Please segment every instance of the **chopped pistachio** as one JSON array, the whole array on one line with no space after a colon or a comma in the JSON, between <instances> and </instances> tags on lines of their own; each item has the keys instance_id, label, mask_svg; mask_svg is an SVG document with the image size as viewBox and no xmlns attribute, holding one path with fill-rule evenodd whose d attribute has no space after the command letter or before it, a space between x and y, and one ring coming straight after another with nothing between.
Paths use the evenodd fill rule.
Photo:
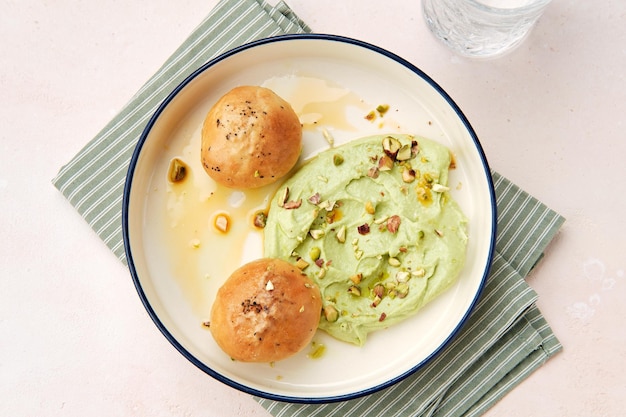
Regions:
<instances>
[{"instance_id":1,"label":"chopped pistachio","mask_svg":"<svg viewBox=\"0 0 626 417\"><path fill-rule=\"evenodd\" d=\"M411 275L417 277L424 277L425 275L425 270L424 268L420 268L411 272Z\"/></svg>"},{"instance_id":2,"label":"chopped pistachio","mask_svg":"<svg viewBox=\"0 0 626 417\"><path fill-rule=\"evenodd\" d=\"M302 270L306 269L309 265L309 263L302 258L298 258L295 265L297 265L295 266L301 270Z\"/></svg>"},{"instance_id":3,"label":"chopped pistachio","mask_svg":"<svg viewBox=\"0 0 626 417\"><path fill-rule=\"evenodd\" d=\"M387 155L382 155L378 161L378 169L381 171L388 171L392 169L393 167L394 162L392 158Z\"/></svg>"},{"instance_id":4,"label":"chopped pistachio","mask_svg":"<svg viewBox=\"0 0 626 417\"><path fill-rule=\"evenodd\" d=\"M308 201L312 204L317 205L320 203L321 199L319 192L316 192L316 193L309 197L307 200Z\"/></svg>"},{"instance_id":5,"label":"chopped pistachio","mask_svg":"<svg viewBox=\"0 0 626 417\"><path fill-rule=\"evenodd\" d=\"M374 214L375 212L375 208L371 201L367 201L365 204L365 209L368 214Z\"/></svg>"},{"instance_id":6,"label":"chopped pistachio","mask_svg":"<svg viewBox=\"0 0 626 417\"><path fill-rule=\"evenodd\" d=\"M263 228L266 226L267 216L265 212L261 211L255 213L253 223L255 227L259 228Z\"/></svg>"},{"instance_id":7,"label":"chopped pistachio","mask_svg":"<svg viewBox=\"0 0 626 417\"><path fill-rule=\"evenodd\" d=\"M411 159L412 154L411 151L411 146L407 144L405 144L399 149L396 156L396 160L399 161L405 161Z\"/></svg>"},{"instance_id":8,"label":"chopped pistachio","mask_svg":"<svg viewBox=\"0 0 626 417\"><path fill-rule=\"evenodd\" d=\"M436 192L444 192L449 191L449 187L439 184L440 183L436 183L432 185L432 190Z\"/></svg>"},{"instance_id":9,"label":"chopped pistachio","mask_svg":"<svg viewBox=\"0 0 626 417\"><path fill-rule=\"evenodd\" d=\"M183 181L186 177L188 168L184 162L178 158L174 158L170 163L168 173L168 177L169 181L173 183L177 183Z\"/></svg>"},{"instance_id":10,"label":"chopped pistachio","mask_svg":"<svg viewBox=\"0 0 626 417\"><path fill-rule=\"evenodd\" d=\"M403 182L408 183L409 183L413 182L416 178L416 172L412 169L408 167L404 167L402 171L402 178Z\"/></svg>"},{"instance_id":11,"label":"chopped pistachio","mask_svg":"<svg viewBox=\"0 0 626 417\"><path fill-rule=\"evenodd\" d=\"M379 177L379 171L380 171L378 167L370 167L367 173L368 178L369 177L375 179Z\"/></svg>"},{"instance_id":12,"label":"chopped pistachio","mask_svg":"<svg viewBox=\"0 0 626 417\"><path fill-rule=\"evenodd\" d=\"M346 237L346 226L344 225L342 225L336 233L336 237L339 242L341 243L345 243Z\"/></svg>"},{"instance_id":13,"label":"chopped pistachio","mask_svg":"<svg viewBox=\"0 0 626 417\"><path fill-rule=\"evenodd\" d=\"M382 146L387 156L388 156L393 160L395 160L398 153L402 146L401 142L397 139L391 136L386 136L382 141Z\"/></svg>"},{"instance_id":14,"label":"chopped pistachio","mask_svg":"<svg viewBox=\"0 0 626 417\"><path fill-rule=\"evenodd\" d=\"M362 273L358 273L351 276L350 279L354 284L358 284L361 282L362 278Z\"/></svg>"},{"instance_id":15,"label":"chopped pistachio","mask_svg":"<svg viewBox=\"0 0 626 417\"><path fill-rule=\"evenodd\" d=\"M382 284L378 283L380 284L376 284L372 290L372 293L376 296L382 298L384 295L385 291L385 287Z\"/></svg>"},{"instance_id":16,"label":"chopped pistachio","mask_svg":"<svg viewBox=\"0 0 626 417\"><path fill-rule=\"evenodd\" d=\"M436 234L440 237L443 237L443 232L437 229L434 230Z\"/></svg>"},{"instance_id":17,"label":"chopped pistachio","mask_svg":"<svg viewBox=\"0 0 626 417\"><path fill-rule=\"evenodd\" d=\"M325 139L329 144L332 147L334 144L334 138L326 128L323 128L322 130L322 134Z\"/></svg>"},{"instance_id":18,"label":"chopped pistachio","mask_svg":"<svg viewBox=\"0 0 626 417\"><path fill-rule=\"evenodd\" d=\"M371 110L365 117L365 119L369 121L372 121L376 119L376 114L374 110Z\"/></svg>"},{"instance_id":19,"label":"chopped pistachio","mask_svg":"<svg viewBox=\"0 0 626 417\"><path fill-rule=\"evenodd\" d=\"M389 219L389 216L384 216L382 217L374 220L375 225L376 224L381 224L385 222Z\"/></svg>"},{"instance_id":20,"label":"chopped pistachio","mask_svg":"<svg viewBox=\"0 0 626 417\"><path fill-rule=\"evenodd\" d=\"M214 224L215 226L220 232L225 233L228 231L229 227L229 221L228 217L224 214L219 214L215 217Z\"/></svg>"},{"instance_id":21,"label":"chopped pistachio","mask_svg":"<svg viewBox=\"0 0 626 417\"><path fill-rule=\"evenodd\" d=\"M356 260L360 260L364 254L365 253L361 250L356 250L355 253L355 258Z\"/></svg>"},{"instance_id":22,"label":"chopped pistachio","mask_svg":"<svg viewBox=\"0 0 626 417\"><path fill-rule=\"evenodd\" d=\"M290 188L286 187L281 191L280 197L277 202L277 203L279 207L283 207L287 201L289 196L289 189Z\"/></svg>"},{"instance_id":23,"label":"chopped pistachio","mask_svg":"<svg viewBox=\"0 0 626 417\"><path fill-rule=\"evenodd\" d=\"M377 307L380 303L382 300L382 298L377 295L376 295L373 300L371 306L373 307Z\"/></svg>"},{"instance_id":24,"label":"chopped pistachio","mask_svg":"<svg viewBox=\"0 0 626 417\"><path fill-rule=\"evenodd\" d=\"M340 154L335 154L333 157L333 163L336 167L337 166L341 165L344 161L344 159L342 155Z\"/></svg>"},{"instance_id":25,"label":"chopped pistachio","mask_svg":"<svg viewBox=\"0 0 626 417\"><path fill-rule=\"evenodd\" d=\"M323 237L325 233L323 230L319 229L311 229L310 228L309 233L314 240L318 240L322 237Z\"/></svg>"},{"instance_id":26,"label":"chopped pistachio","mask_svg":"<svg viewBox=\"0 0 626 417\"><path fill-rule=\"evenodd\" d=\"M319 259L321 252L320 248L316 246L315 246L310 249L309 254L311 260L315 261Z\"/></svg>"},{"instance_id":27,"label":"chopped pistachio","mask_svg":"<svg viewBox=\"0 0 626 417\"><path fill-rule=\"evenodd\" d=\"M273 281L268 280L266 284L265 290L266 289L268 291L273 291L275 287L274 286L272 282Z\"/></svg>"},{"instance_id":28,"label":"chopped pistachio","mask_svg":"<svg viewBox=\"0 0 626 417\"><path fill-rule=\"evenodd\" d=\"M381 117L385 115L389 109L390 106L387 104L381 104L376 107L376 111L381 115Z\"/></svg>"},{"instance_id":29,"label":"chopped pistachio","mask_svg":"<svg viewBox=\"0 0 626 417\"><path fill-rule=\"evenodd\" d=\"M326 320L329 322L335 322L338 320L339 314L337 310L334 306L330 305L328 305L323 308L323 312Z\"/></svg>"},{"instance_id":30,"label":"chopped pistachio","mask_svg":"<svg viewBox=\"0 0 626 417\"><path fill-rule=\"evenodd\" d=\"M398 230L401 223L401 217L397 215L392 215L387 221L387 222L386 226L388 231L395 234Z\"/></svg>"},{"instance_id":31,"label":"chopped pistachio","mask_svg":"<svg viewBox=\"0 0 626 417\"><path fill-rule=\"evenodd\" d=\"M401 263L397 258L393 257L389 257L388 260L388 264L396 267L401 265Z\"/></svg>"},{"instance_id":32,"label":"chopped pistachio","mask_svg":"<svg viewBox=\"0 0 626 417\"><path fill-rule=\"evenodd\" d=\"M353 295L356 296L361 296L361 291L359 287L355 285L353 285L348 288L348 292Z\"/></svg>"},{"instance_id":33,"label":"chopped pistachio","mask_svg":"<svg viewBox=\"0 0 626 417\"><path fill-rule=\"evenodd\" d=\"M409 272L403 271L398 271L396 274L396 280L401 283L409 281L408 280L410 275Z\"/></svg>"}]
</instances>

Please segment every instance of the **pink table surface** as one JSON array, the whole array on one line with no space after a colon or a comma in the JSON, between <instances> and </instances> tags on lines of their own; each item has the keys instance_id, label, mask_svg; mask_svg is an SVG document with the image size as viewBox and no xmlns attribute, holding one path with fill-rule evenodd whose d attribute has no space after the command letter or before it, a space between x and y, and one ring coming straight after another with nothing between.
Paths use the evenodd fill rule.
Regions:
<instances>
[{"instance_id":1,"label":"pink table surface","mask_svg":"<svg viewBox=\"0 0 626 417\"><path fill-rule=\"evenodd\" d=\"M176 352L157 330L140 303L128 273L51 184L54 174L112 117L216 4L216 0L101 2L32 0L23 2L3 1L0 17L0 137L0 415L13 416L147 415L152 416L269 416L251 397L209 378ZM626 1L601 2L555 0L525 43L514 53L493 61L470 61L453 55L430 36L422 19L419 1L287 0L294 11L316 31L350 36L377 44L410 60L440 83L463 110L478 133L492 167L566 217L566 224L528 280L539 295L539 306L565 348L488 412L487 416L618 416L626 410L626 301L625 261L626 257L626 133Z\"/></svg>"}]
</instances>

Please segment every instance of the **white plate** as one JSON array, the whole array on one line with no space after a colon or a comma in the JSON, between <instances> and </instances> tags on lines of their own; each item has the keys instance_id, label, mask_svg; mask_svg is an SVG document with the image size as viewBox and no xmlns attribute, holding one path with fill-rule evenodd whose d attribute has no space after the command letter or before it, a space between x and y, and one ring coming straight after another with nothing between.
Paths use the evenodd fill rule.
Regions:
<instances>
[{"instance_id":1,"label":"white plate","mask_svg":"<svg viewBox=\"0 0 626 417\"><path fill-rule=\"evenodd\" d=\"M202 370L226 384L254 395L277 400L316 403L354 398L390 386L422 367L452 339L464 323L478 299L486 279L495 243L496 216L495 197L488 164L478 140L469 123L450 97L432 80L412 64L382 49L356 40L326 35L306 34L270 38L242 46L208 63L189 77L165 100L147 126L133 155L126 183L123 212L124 239L130 270L141 299L152 319L163 334L181 353ZM469 239L466 265L456 285L413 317L388 329L372 333L362 348L335 340L319 331L314 341L325 346L325 353L318 359L309 358L307 350L289 359L272 364L250 364L231 361L215 344L210 334L201 324L207 317L214 293L228 273L244 262L262 255L259 238L231 244L223 255L204 253L201 263L219 265L220 276L205 279L195 301L184 287L168 252L175 237L164 235L163 200L169 198L164 176L168 161L178 154L191 159L192 171L201 171L195 157L202 120L212 103L233 87L241 84L268 85L290 102L305 101L294 106L303 118L315 117L315 110L307 112L305 104L315 101L327 101L328 111L318 125L304 130L305 155L309 156L328 145L322 133L321 126L340 144L365 135L392 132L412 133L428 137L449 146L456 158L457 167L450 175L451 192L469 219ZM391 105L390 113L372 123L364 119L367 109L383 103ZM210 180L196 176L197 187L211 187ZM312 79L321 80L324 85L318 89L308 82ZM339 115L342 105L347 112Z\"/></svg>"}]
</instances>

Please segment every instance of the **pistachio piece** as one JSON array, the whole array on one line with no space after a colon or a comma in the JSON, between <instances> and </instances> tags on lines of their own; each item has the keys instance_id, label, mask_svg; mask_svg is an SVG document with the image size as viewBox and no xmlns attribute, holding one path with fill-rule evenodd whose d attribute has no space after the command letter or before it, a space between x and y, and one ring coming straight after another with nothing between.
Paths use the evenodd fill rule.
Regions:
<instances>
[{"instance_id":1,"label":"pistachio piece","mask_svg":"<svg viewBox=\"0 0 626 417\"><path fill-rule=\"evenodd\" d=\"M289 195L289 188L287 187L285 187L281 192L278 199L277 203L279 207L284 207L284 206L288 199Z\"/></svg>"},{"instance_id":2,"label":"pistachio piece","mask_svg":"<svg viewBox=\"0 0 626 417\"><path fill-rule=\"evenodd\" d=\"M369 177L375 179L379 177L379 171L380 171L378 167L370 167L367 173L368 178Z\"/></svg>"},{"instance_id":3,"label":"pistachio piece","mask_svg":"<svg viewBox=\"0 0 626 417\"><path fill-rule=\"evenodd\" d=\"M394 266L397 267L401 265L401 263L397 258L393 257L389 257L388 259L388 263L390 266Z\"/></svg>"},{"instance_id":4,"label":"pistachio piece","mask_svg":"<svg viewBox=\"0 0 626 417\"><path fill-rule=\"evenodd\" d=\"M267 218L267 214L263 211L259 211L255 213L253 221L254 226L261 229L265 227L266 225Z\"/></svg>"},{"instance_id":5,"label":"pistachio piece","mask_svg":"<svg viewBox=\"0 0 626 417\"><path fill-rule=\"evenodd\" d=\"M312 261L316 261L319 259L321 252L320 248L316 246L315 246L311 248L309 252L309 255Z\"/></svg>"},{"instance_id":6,"label":"pistachio piece","mask_svg":"<svg viewBox=\"0 0 626 417\"><path fill-rule=\"evenodd\" d=\"M371 306L375 308L376 307L379 305L382 300L382 298L376 295L373 300Z\"/></svg>"},{"instance_id":7,"label":"pistachio piece","mask_svg":"<svg viewBox=\"0 0 626 417\"><path fill-rule=\"evenodd\" d=\"M379 322L381 322L385 320L387 316L386 313L383 312L379 317Z\"/></svg>"},{"instance_id":8,"label":"pistachio piece","mask_svg":"<svg viewBox=\"0 0 626 417\"><path fill-rule=\"evenodd\" d=\"M417 141L413 140L411 143L411 152L412 158L417 156L417 155L419 152L419 146Z\"/></svg>"},{"instance_id":9,"label":"pistachio piece","mask_svg":"<svg viewBox=\"0 0 626 417\"><path fill-rule=\"evenodd\" d=\"M324 236L325 234L325 232L323 230L319 229L311 229L310 228L309 233L314 240L318 240Z\"/></svg>"},{"instance_id":10,"label":"pistachio piece","mask_svg":"<svg viewBox=\"0 0 626 417\"><path fill-rule=\"evenodd\" d=\"M309 265L309 263L302 258L298 258L295 265L298 269L302 270L306 269Z\"/></svg>"},{"instance_id":11,"label":"pistachio piece","mask_svg":"<svg viewBox=\"0 0 626 417\"><path fill-rule=\"evenodd\" d=\"M396 279L399 283L403 283L408 281L410 275L409 272L403 271L398 271L396 274Z\"/></svg>"},{"instance_id":12,"label":"pistachio piece","mask_svg":"<svg viewBox=\"0 0 626 417\"><path fill-rule=\"evenodd\" d=\"M330 322L335 322L338 320L339 314L337 310L334 306L330 305L326 305L323 309L324 316L327 321Z\"/></svg>"},{"instance_id":13,"label":"pistachio piece","mask_svg":"<svg viewBox=\"0 0 626 417\"><path fill-rule=\"evenodd\" d=\"M275 287L274 286L271 280L268 280L266 284L265 290L266 289L268 291L273 291Z\"/></svg>"},{"instance_id":14,"label":"pistachio piece","mask_svg":"<svg viewBox=\"0 0 626 417\"><path fill-rule=\"evenodd\" d=\"M371 201L367 201L365 204L365 209L368 214L375 214L375 208Z\"/></svg>"},{"instance_id":15,"label":"pistachio piece","mask_svg":"<svg viewBox=\"0 0 626 417\"><path fill-rule=\"evenodd\" d=\"M173 158L170 163L168 171L168 177L169 181L173 183L177 183L183 181L186 177L188 168L184 162L178 158Z\"/></svg>"},{"instance_id":16,"label":"pistachio piece","mask_svg":"<svg viewBox=\"0 0 626 417\"><path fill-rule=\"evenodd\" d=\"M449 191L449 187L442 185L438 183L434 183L432 186L432 190L436 192L444 192Z\"/></svg>"},{"instance_id":17,"label":"pistachio piece","mask_svg":"<svg viewBox=\"0 0 626 417\"><path fill-rule=\"evenodd\" d=\"M408 183L409 183L413 182L416 178L416 174L415 170L405 166L402 170L402 178L403 182Z\"/></svg>"},{"instance_id":18,"label":"pistachio piece","mask_svg":"<svg viewBox=\"0 0 626 417\"><path fill-rule=\"evenodd\" d=\"M424 277L425 275L425 269L423 268L419 268L411 272L411 275L415 277Z\"/></svg>"},{"instance_id":19,"label":"pistachio piece","mask_svg":"<svg viewBox=\"0 0 626 417\"><path fill-rule=\"evenodd\" d=\"M385 115L389 109L391 107L387 104L381 104L376 107L376 111L380 114L381 117Z\"/></svg>"},{"instance_id":20,"label":"pistachio piece","mask_svg":"<svg viewBox=\"0 0 626 417\"><path fill-rule=\"evenodd\" d=\"M356 296L361 296L361 291L359 287L355 285L353 285L348 288L348 292L353 295Z\"/></svg>"},{"instance_id":21,"label":"pistachio piece","mask_svg":"<svg viewBox=\"0 0 626 417\"><path fill-rule=\"evenodd\" d=\"M354 284L358 284L361 282L362 278L362 273L358 273L351 276L350 279Z\"/></svg>"},{"instance_id":22,"label":"pistachio piece","mask_svg":"<svg viewBox=\"0 0 626 417\"><path fill-rule=\"evenodd\" d=\"M333 157L333 164L336 166L342 165L344 161L344 157L340 154L335 154Z\"/></svg>"},{"instance_id":23,"label":"pistachio piece","mask_svg":"<svg viewBox=\"0 0 626 417\"><path fill-rule=\"evenodd\" d=\"M390 232L395 234L398 230L401 223L401 217L398 215L392 215L387 221L387 230Z\"/></svg>"},{"instance_id":24,"label":"pistachio piece","mask_svg":"<svg viewBox=\"0 0 626 417\"><path fill-rule=\"evenodd\" d=\"M317 205L321 202L321 198L319 192L317 192L313 195L311 196L306 200L308 201L312 204Z\"/></svg>"},{"instance_id":25,"label":"pistachio piece","mask_svg":"<svg viewBox=\"0 0 626 417\"><path fill-rule=\"evenodd\" d=\"M377 297L383 298L385 291L385 287L382 284L378 283L380 284L376 284L372 290L372 293Z\"/></svg>"},{"instance_id":26,"label":"pistachio piece","mask_svg":"<svg viewBox=\"0 0 626 417\"><path fill-rule=\"evenodd\" d=\"M230 225L228 216L225 214L219 214L215 217L214 221L214 225L216 229L223 233L227 233L229 229Z\"/></svg>"},{"instance_id":27,"label":"pistachio piece","mask_svg":"<svg viewBox=\"0 0 626 417\"><path fill-rule=\"evenodd\" d=\"M392 169L393 167L394 162L392 158L387 155L382 155L378 161L378 169L381 171L388 171Z\"/></svg>"},{"instance_id":28,"label":"pistachio piece","mask_svg":"<svg viewBox=\"0 0 626 417\"><path fill-rule=\"evenodd\" d=\"M345 243L346 239L346 226L344 225L342 225L336 233L336 237L339 242L341 243Z\"/></svg>"},{"instance_id":29,"label":"pistachio piece","mask_svg":"<svg viewBox=\"0 0 626 417\"><path fill-rule=\"evenodd\" d=\"M391 136L386 136L382 141L382 146L385 154L395 161L398 153L402 146L401 142L397 139Z\"/></svg>"},{"instance_id":30,"label":"pistachio piece","mask_svg":"<svg viewBox=\"0 0 626 417\"><path fill-rule=\"evenodd\" d=\"M397 287L396 288L397 293L397 297L401 299L405 298L408 294L409 290L409 287L407 283L399 283Z\"/></svg>"},{"instance_id":31,"label":"pistachio piece","mask_svg":"<svg viewBox=\"0 0 626 417\"><path fill-rule=\"evenodd\" d=\"M359 234L364 235L368 234L370 231L370 229L369 224L365 223L357 227L357 230Z\"/></svg>"},{"instance_id":32,"label":"pistachio piece","mask_svg":"<svg viewBox=\"0 0 626 417\"><path fill-rule=\"evenodd\" d=\"M371 110L365 117L365 119L369 121L372 121L376 119L376 114L374 110Z\"/></svg>"},{"instance_id":33,"label":"pistachio piece","mask_svg":"<svg viewBox=\"0 0 626 417\"><path fill-rule=\"evenodd\" d=\"M296 209L300 207L302 203L302 199L298 199L297 201L289 201L285 203L284 202L283 208L288 209Z\"/></svg>"},{"instance_id":34,"label":"pistachio piece","mask_svg":"<svg viewBox=\"0 0 626 417\"><path fill-rule=\"evenodd\" d=\"M411 146L407 144L405 144L399 149L396 156L396 160L399 161L405 161L411 159L412 154L411 151Z\"/></svg>"}]
</instances>

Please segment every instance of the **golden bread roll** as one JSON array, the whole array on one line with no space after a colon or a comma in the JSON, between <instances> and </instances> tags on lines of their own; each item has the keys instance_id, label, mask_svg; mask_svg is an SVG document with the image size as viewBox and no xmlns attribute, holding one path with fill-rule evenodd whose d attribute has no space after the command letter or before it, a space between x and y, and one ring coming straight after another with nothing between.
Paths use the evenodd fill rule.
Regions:
<instances>
[{"instance_id":1,"label":"golden bread roll","mask_svg":"<svg viewBox=\"0 0 626 417\"><path fill-rule=\"evenodd\" d=\"M219 99L206 116L202 131L201 159L204 169L217 182L231 188L257 188L273 182L287 174L297 162L302 148L302 128L298 117L290 105L270 89L257 86L241 86L233 89Z\"/></svg>"},{"instance_id":2,"label":"golden bread roll","mask_svg":"<svg viewBox=\"0 0 626 417\"><path fill-rule=\"evenodd\" d=\"M210 330L219 347L233 359L245 362L272 362L287 358L302 350L312 339L317 329L320 319L322 304L319 288L295 266L281 259L265 258L245 264L234 272L218 291L211 313Z\"/></svg>"}]
</instances>

